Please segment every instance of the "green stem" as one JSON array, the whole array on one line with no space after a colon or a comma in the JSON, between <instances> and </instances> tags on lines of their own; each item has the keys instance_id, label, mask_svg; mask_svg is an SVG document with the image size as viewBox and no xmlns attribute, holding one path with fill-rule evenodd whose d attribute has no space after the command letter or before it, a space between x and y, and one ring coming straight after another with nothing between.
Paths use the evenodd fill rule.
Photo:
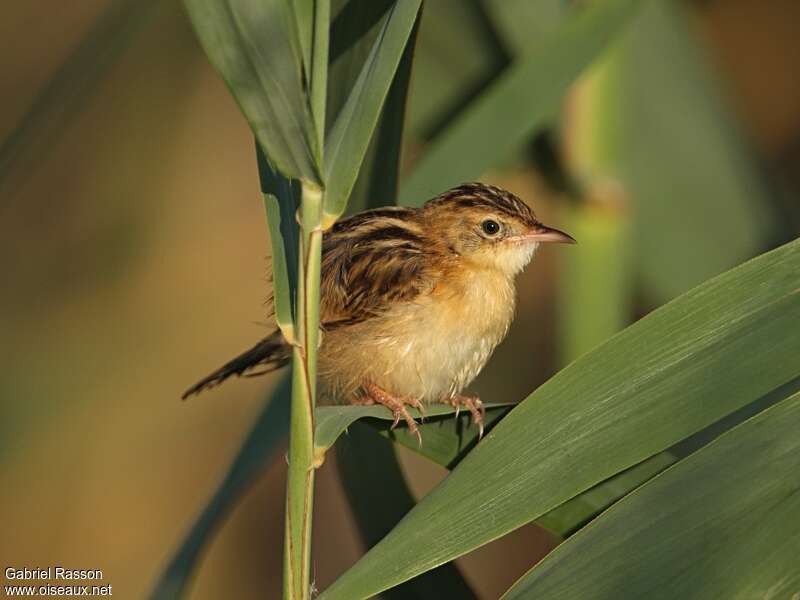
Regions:
<instances>
[{"instance_id":1,"label":"green stem","mask_svg":"<svg viewBox=\"0 0 800 600\"><path fill-rule=\"evenodd\" d=\"M307 600L310 595L310 559L313 501L315 463L313 438L314 426L314 408L316 401L316 375L319 338L319 307L322 230L320 226L323 196L322 189L303 181L300 211L301 235L296 319L297 339L293 354L293 371L286 511L286 521L284 561L284 600Z\"/></svg>"}]
</instances>

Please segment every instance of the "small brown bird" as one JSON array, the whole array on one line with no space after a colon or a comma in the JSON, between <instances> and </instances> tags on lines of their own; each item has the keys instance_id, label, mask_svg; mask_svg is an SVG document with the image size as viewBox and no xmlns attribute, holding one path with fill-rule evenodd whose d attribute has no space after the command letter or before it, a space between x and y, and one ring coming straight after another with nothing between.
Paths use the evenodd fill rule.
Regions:
<instances>
[{"instance_id":1,"label":"small brown bird","mask_svg":"<svg viewBox=\"0 0 800 600\"><path fill-rule=\"evenodd\" d=\"M365 211L338 221L323 237L321 284L321 325L323 332L318 371L325 396L337 402L356 404L381 404L393 412L396 426L402 417L413 434L421 435L406 406L422 409L425 403L441 402L468 409L482 432L483 412L480 399L460 394L482 370L496 346L506 335L515 310L515 277L530 261L540 242L576 243L570 235L539 223L531 209L512 193L490 185L470 182L445 192L418 208L389 207ZM183 398L220 383L232 375L269 372L287 364L292 356L290 348L278 330L186 391Z\"/></svg>"}]
</instances>

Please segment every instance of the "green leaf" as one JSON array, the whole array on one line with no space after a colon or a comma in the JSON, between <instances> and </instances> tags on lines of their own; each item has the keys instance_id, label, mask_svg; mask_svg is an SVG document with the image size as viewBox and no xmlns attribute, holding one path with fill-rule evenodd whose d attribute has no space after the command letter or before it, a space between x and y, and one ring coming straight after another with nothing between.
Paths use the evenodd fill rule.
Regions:
<instances>
[{"instance_id":1,"label":"green leaf","mask_svg":"<svg viewBox=\"0 0 800 600\"><path fill-rule=\"evenodd\" d=\"M568 537L587 522L625 495L641 485L672 464L705 446L725 432L766 409L800 391L800 376L776 388L758 399L715 422L711 425L670 447L668 451L660 453L618 474L571 499L537 520L539 524L564 537Z\"/></svg>"},{"instance_id":2,"label":"green leaf","mask_svg":"<svg viewBox=\"0 0 800 600\"><path fill-rule=\"evenodd\" d=\"M632 23L599 75L602 91L589 121L599 128L600 143L606 148L609 171L625 186L633 209L635 253L638 274L648 291L660 300L668 299L760 252L775 230L769 210L772 200L749 147L717 84L716 77L698 42L692 37L681 3L660 1L650 3Z\"/></svg>"},{"instance_id":3,"label":"green leaf","mask_svg":"<svg viewBox=\"0 0 800 600\"><path fill-rule=\"evenodd\" d=\"M589 4L589 8L581 9L538 46L534 52L513 64L456 118L455 122L434 141L401 189L401 203L408 205L419 204L441 190L478 177L528 139L557 112L562 98L572 82L595 57L602 51L640 5L643 0L608 0Z\"/></svg>"},{"instance_id":4,"label":"green leaf","mask_svg":"<svg viewBox=\"0 0 800 600\"><path fill-rule=\"evenodd\" d=\"M414 505L414 499L406 483L390 442L381 438L373 431L362 423L354 423L336 446L337 460L340 475L357 523L368 548L377 543ZM438 598L455 598L466 600L476 597L453 563L448 563L381 594L383 600L404 600Z\"/></svg>"},{"instance_id":5,"label":"green leaf","mask_svg":"<svg viewBox=\"0 0 800 600\"><path fill-rule=\"evenodd\" d=\"M515 584L502 598L509 600L528 598L549 599L683 598L793 598L800 588L800 492L800 394L795 395L721 436L718 440L672 467L618 503L589 526L571 538Z\"/></svg>"},{"instance_id":6,"label":"green leaf","mask_svg":"<svg viewBox=\"0 0 800 600\"><path fill-rule=\"evenodd\" d=\"M331 0L314 0L312 62L310 66L310 82L311 108L317 134L317 144L319 148L324 148L328 80L329 63L330 7Z\"/></svg>"},{"instance_id":7,"label":"green leaf","mask_svg":"<svg viewBox=\"0 0 800 600\"><path fill-rule=\"evenodd\" d=\"M341 434L357 420L369 418L384 421L392 421L394 417L388 409L382 406L321 406L316 408L315 419L316 426L315 445L317 454L326 452L336 441ZM434 418L453 414L456 410L451 406L441 403L426 405L424 418L427 422ZM509 404L484 404L487 413L501 409L507 412ZM432 450L438 456L442 452L453 452L457 444L449 445L445 448ZM423 417L417 409L409 408L409 412L414 419L418 421ZM436 429L431 427L431 438L436 438ZM415 440L414 444L419 445L414 436L410 436ZM422 427L431 424L423 422ZM495 416L492 420L496 420L500 416ZM448 419L453 422L457 419ZM405 443L409 444L406 438Z\"/></svg>"},{"instance_id":8,"label":"green leaf","mask_svg":"<svg viewBox=\"0 0 800 600\"><path fill-rule=\"evenodd\" d=\"M677 459L668 452L662 452L616 475L571 499L536 520L540 525L564 538L568 537L576 530L612 504L674 463Z\"/></svg>"},{"instance_id":9,"label":"green leaf","mask_svg":"<svg viewBox=\"0 0 800 600\"><path fill-rule=\"evenodd\" d=\"M419 11L421 0L396 0L387 13L371 51L345 104L339 113L326 142L326 179L327 187L324 212L328 221L332 221L344 212L350 193L355 182L385 99L393 80Z\"/></svg>"},{"instance_id":10,"label":"green leaf","mask_svg":"<svg viewBox=\"0 0 800 600\"><path fill-rule=\"evenodd\" d=\"M271 396L241 447L223 480L206 506L195 521L183 542L157 583L151 595L152 600L173 600L184 596L189 578L195 568L201 553L236 501L251 481L269 464L288 433L289 419L289 378L283 378Z\"/></svg>"},{"instance_id":11,"label":"green leaf","mask_svg":"<svg viewBox=\"0 0 800 600\"><path fill-rule=\"evenodd\" d=\"M532 50L558 26L568 14L569 0L486 0L486 9L493 23L508 48L512 50L515 55L523 54Z\"/></svg>"},{"instance_id":12,"label":"green leaf","mask_svg":"<svg viewBox=\"0 0 800 600\"><path fill-rule=\"evenodd\" d=\"M383 26L383 19L394 0L334 0L331 8L332 16L330 35L329 70L326 115L326 131L329 131L347 100L371 51L377 37Z\"/></svg>"},{"instance_id":13,"label":"green leaf","mask_svg":"<svg viewBox=\"0 0 800 600\"><path fill-rule=\"evenodd\" d=\"M379 121L370 143L348 203L348 212L353 213L370 208L384 206L396 202L404 127L406 119L406 108L419 22L419 17L413 29L381 113Z\"/></svg>"},{"instance_id":14,"label":"green leaf","mask_svg":"<svg viewBox=\"0 0 800 600\"><path fill-rule=\"evenodd\" d=\"M410 134L419 141L433 137L489 82L508 64L508 58L499 45L496 34L487 20L484 10L479 2L459 0L438 0L424 4L412 85L412 89L417 90L409 99L409 124Z\"/></svg>"},{"instance_id":15,"label":"green leaf","mask_svg":"<svg viewBox=\"0 0 800 600\"><path fill-rule=\"evenodd\" d=\"M320 596L326 600L366 598L463 554L545 514L586 489L659 452L800 375L800 329L796 325L800 319L800 241L795 241L715 278L657 310L576 361L545 383L506 416L439 486L427 496L386 537Z\"/></svg>"},{"instance_id":16,"label":"green leaf","mask_svg":"<svg viewBox=\"0 0 800 600\"><path fill-rule=\"evenodd\" d=\"M383 424L376 421L365 421L378 430L382 435L449 469L453 469L479 441L479 429L474 424L469 412L462 409L456 418L448 414L440 418L427 419L418 426L424 443L420 446L416 437L408 432L407 428L399 428L391 431ZM484 418L484 433L490 431L513 407L514 403L488 403L484 405L486 412Z\"/></svg>"},{"instance_id":17,"label":"green leaf","mask_svg":"<svg viewBox=\"0 0 800 600\"><path fill-rule=\"evenodd\" d=\"M196 33L212 64L227 84L272 164L285 176L321 184L321 152L303 76L303 62L297 26L291 0L184 0Z\"/></svg>"},{"instance_id":18,"label":"green leaf","mask_svg":"<svg viewBox=\"0 0 800 600\"><path fill-rule=\"evenodd\" d=\"M299 45L303 69L309 88L311 83L314 59L313 55L314 47L315 12L317 3L316 0L286 0L292 19L292 24L295 28L295 35Z\"/></svg>"},{"instance_id":19,"label":"green leaf","mask_svg":"<svg viewBox=\"0 0 800 600\"><path fill-rule=\"evenodd\" d=\"M277 324L288 339L294 339L294 312L297 289L298 269L299 230L296 215L300 192L297 182L288 180L270 166L260 146L257 144L257 157L260 182L270 235L272 274L272 283L273 305Z\"/></svg>"}]
</instances>

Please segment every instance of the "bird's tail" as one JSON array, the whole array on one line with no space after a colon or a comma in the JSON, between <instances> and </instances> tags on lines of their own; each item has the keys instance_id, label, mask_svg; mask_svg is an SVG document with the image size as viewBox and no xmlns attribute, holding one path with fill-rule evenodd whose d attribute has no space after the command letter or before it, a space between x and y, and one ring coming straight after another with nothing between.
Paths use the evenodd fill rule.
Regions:
<instances>
[{"instance_id":1,"label":"bird's tail","mask_svg":"<svg viewBox=\"0 0 800 600\"><path fill-rule=\"evenodd\" d=\"M289 363L291 359L291 349L283 337L281 331L277 330L259 342L255 346L236 357L192 386L182 395L183 399L219 384L234 375L239 376L252 376L259 375L273 371L282 367ZM253 369L261 367L259 371L253 373Z\"/></svg>"}]
</instances>

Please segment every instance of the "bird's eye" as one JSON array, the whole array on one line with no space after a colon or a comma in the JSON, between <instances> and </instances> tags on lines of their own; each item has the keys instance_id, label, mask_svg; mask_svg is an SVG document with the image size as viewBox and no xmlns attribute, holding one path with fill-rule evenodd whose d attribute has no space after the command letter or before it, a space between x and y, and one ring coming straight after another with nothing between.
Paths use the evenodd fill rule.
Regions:
<instances>
[{"instance_id":1,"label":"bird's eye","mask_svg":"<svg viewBox=\"0 0 800 600\"><path fill-rule=\"evenodd\" d=\"M491 219L487 219L482 222L481 227L484 233L488 235L493 235L497 234L500 230L500 225L495 221Z\"/></svg>"}]
</instances>

